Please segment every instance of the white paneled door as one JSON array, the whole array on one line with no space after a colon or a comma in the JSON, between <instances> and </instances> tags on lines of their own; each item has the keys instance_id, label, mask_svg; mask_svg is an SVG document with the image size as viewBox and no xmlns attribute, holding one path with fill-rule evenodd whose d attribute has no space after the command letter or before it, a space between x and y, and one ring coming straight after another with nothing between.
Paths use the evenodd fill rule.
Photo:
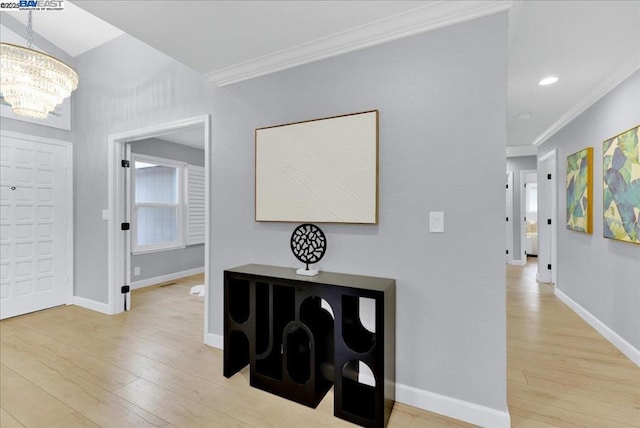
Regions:
<instances>
[{"instance_id":1,"label":"white paneled door","mask_svg":"<svg viewBox=\"0 0 640 428\"><path fill-rule=\"evenodd\" d=\"M11 317L67 303L68 297L69 256L67 227L70 191L68 184L67 171L70 145L51 143L25 136L9 136L2 134L0 142L0 232L0 319Z\"/></svg>"}]
</instances>

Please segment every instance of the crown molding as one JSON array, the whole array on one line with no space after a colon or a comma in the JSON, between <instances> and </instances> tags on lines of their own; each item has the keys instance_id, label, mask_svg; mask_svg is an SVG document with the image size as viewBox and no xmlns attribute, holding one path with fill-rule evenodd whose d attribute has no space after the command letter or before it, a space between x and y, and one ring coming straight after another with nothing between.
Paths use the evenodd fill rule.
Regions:
<instances>
[{"instance_id":1,"label":"crown molding","mask_svg":"<svg viewBox=\"0 0 640 428\"><path fill-rule=\"evenodd\" d=\"M223 86L305 64L353 51L467 21L507 10L511 7L513 1L434 1L427 5L334 34L228 67L205 74L208 79L218 86Z\"/></svg>"},{"instance_id":2,"label":"crown molding","mask_svg":"<svg viewBox=\"0 0 640 428\"><path fill-rule=\"evenodd\" d=\"M523 146L506 146L506 157L508 158L512 157L529 156L537 156L537 147L532 145L525 145Z\"/></svg>"},{"instance_id":3,"label":"crown molding","mask_svg":"<svg viewBox=\"0 0 640 428\"><path fill-rule=\"evenodd\" d=\"M602 85L598 86L572 108L556 122L539 136L531 143L535 146L539 146L546 141L561 129L581 114L629 77L640 68L639 60L634 59L613 69L619 71L612 74L610 78L604 81Z\"/></svg>"}]
</instances>

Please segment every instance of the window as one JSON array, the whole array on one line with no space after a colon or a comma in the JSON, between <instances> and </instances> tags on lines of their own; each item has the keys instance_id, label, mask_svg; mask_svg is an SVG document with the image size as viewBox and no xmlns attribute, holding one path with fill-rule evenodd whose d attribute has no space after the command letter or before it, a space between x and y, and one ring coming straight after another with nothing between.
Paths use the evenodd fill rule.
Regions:
<instances>
[{"instance_id":1,"label":"window","mask_svg":"<svg viewBox=\"0 0 640 428\"><path fill-rule=\"evenodd\" d=\"M132 200L133 252L138 253L179 248L184 248L184 232L183 208L184 202L183 182L185 164L176 161L135 154L133 158L134 167L132 177Z\"/></svg>"}]
</instances>

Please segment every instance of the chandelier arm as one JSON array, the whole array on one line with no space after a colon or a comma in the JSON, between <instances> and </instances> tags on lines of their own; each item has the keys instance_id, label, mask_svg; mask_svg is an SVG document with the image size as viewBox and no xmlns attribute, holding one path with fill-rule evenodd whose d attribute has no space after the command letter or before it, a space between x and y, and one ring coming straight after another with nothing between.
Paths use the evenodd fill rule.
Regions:
<instances>
[{"instance_id":1,"label":"chandelier arm","mask_svg":"<svg viewBox=\"0 0 640 428\"><path fill-rule=\"evenodd\" d=\"M32 15L32 10L28 10L27 31L27 46L28 48L32 48L33 42L33 36Z\"/></svg>"}]
</instances>

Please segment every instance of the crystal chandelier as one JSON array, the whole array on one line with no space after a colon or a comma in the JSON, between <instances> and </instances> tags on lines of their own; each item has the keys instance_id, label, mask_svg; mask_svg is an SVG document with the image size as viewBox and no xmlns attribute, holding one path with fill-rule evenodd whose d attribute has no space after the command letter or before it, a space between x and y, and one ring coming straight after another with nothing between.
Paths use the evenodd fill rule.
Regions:
<instances>
[{"instance_id":1,"label":"crystal chandelier","mask_svg":"<svg viewBox=\"0 0 640 428\"><path fill-rule=\"evenodd\" d=\"M28 28L27 47L20 46L7 43L0 43L0 91L5 101L11 105L14 112L19 115L32 118L43 119L77 88L78 84L78 75L72 68L52 56L32 49L33 32L32 27L32 11L28 11Z\"/></svg>"}]
</instances>

